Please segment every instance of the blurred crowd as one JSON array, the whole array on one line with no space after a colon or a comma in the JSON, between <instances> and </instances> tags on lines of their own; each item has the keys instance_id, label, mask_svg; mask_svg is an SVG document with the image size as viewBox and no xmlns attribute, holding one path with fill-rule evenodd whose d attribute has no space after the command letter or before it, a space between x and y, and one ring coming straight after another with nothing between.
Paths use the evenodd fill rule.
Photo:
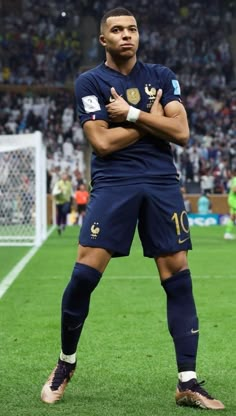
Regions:
<instances>
[{"instance_id":1,"label":"blurred crowd","mask_svg":"<svg viewBox=\"0 0 236 416\"><path fill-rule=\"evenodd\" d=\"M77 2L69 1L53 1L47 2L43 0L22 0L18 6L18 11L13 8L6 15L1 17L0 34L0 83L21 85L24 84L31 85L36 84L61 86L74 77L81 63L80 20L80 14L78 7L74 7Z\"/></svg>"},{"instance_id":2,"label":"blurred crowd","mask_svg":"<svg viewBox=\"0 0 236 416\"><path fill-rule=\"evenodd\" d=\"M235 15L234 2L224 1L153 0L152 4L146 0L141 0L134 8L131 1L124 1L122 5L134 11L139 24L140 36L139 58L144 61L160 63L169 67L176 73L182 88L183 101L188 113L191 132L190 144L184 149L173 145L173 149L176 165L187 190L196 189L217 193L227 192L231 172L236 166L236 92L235 75L229 39L234 29L232 22ZM21 16L14 14L1 17L0 34L0 84L5 86L20 85L50 85L55 87L72 85L84 58L91 59L91 66L102 59L97 40L93 38L85 58L81 46L80 22L87 15L92 15L96 24L106 10L121 5L117 0L110 0L109 5L100 0L66 1L50 1L38 0L36 5L32 0L22 0L21 5L24 11ZM20 133L42 130L47 145L49 182L48 189L52 189L51 179L60 172L65 170L80 180L85 174L85 163L84 152L87 145L80 125L76 118L73 88L60 90L52 94L38 93L25 94L14 91L1 91L0 96L0 134Z\"/></svg>"},{"instance_id":3,"label":"blurred crowd","mask_svg":"<svg viewBox=\"0 0 236 416\"><path fill-rule=\"evenodd\" d=\"M47 96L35 96L31 94L9 93L0 93L0 134L11 134L30 133L38 130L42 131L47 150L47 165L48 185L47 187L49 194L52 190L55 182L63 172L67 172L72 178L74 189L76 189L81 177L85 177L85 151L87 144L81 127L75 116L75 111L73 101L73 94L69 92L64 91Z\"/></svg>"}]
</instances>

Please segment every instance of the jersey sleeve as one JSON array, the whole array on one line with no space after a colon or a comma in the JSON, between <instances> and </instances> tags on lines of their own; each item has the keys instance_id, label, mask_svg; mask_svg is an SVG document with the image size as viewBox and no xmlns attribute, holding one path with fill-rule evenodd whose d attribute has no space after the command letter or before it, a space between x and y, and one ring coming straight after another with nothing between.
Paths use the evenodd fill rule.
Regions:
<instances>
[{"instance_id":1,"label":"jersey sleeve","mask_svg":"<svg viewBox=\"0 0 236 416\"><path fill-rule=\"evenodd\" d=\"M89 120L104 120L108 122L108 115L103 97L96 84L96 83L92 77L85 74L81 74L77 79L75 83L76 112L79 119L81 125L83 126L84 123Z\"/></svg>"},{"instance_id":2,"label":"jersey sleeve","mask_svg":"<svg viewBox=\"0 0 236 416\"><path fill-rule=\"evenodd\" d=\"M170 102L173 101L177 101L182 102L180 85L174 72L165 66L163 71L162 78L162 87L163 93L161 101L162 105L164 106Z\"/></svg>"}]
</instances>

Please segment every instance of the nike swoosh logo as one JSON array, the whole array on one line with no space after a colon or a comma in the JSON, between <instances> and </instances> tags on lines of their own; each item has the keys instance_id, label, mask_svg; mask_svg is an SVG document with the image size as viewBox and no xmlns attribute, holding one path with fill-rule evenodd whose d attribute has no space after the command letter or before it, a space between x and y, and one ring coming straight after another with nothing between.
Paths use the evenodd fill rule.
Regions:
<instances>
[{"instance_id":1,"label":"nike swoosh logo","mask_svg":"<svg viewBox=\"0 0 236 416\"><path fill-rule=\"evenodd\" d=\"M192 328L191 331L192 334L195 334L199 332L199 329L195 330Z\"/></svg>"},{"instance_id":2,"label":"nike swoosh logo","mask_svg":"<svg viewBox=\"0 0 236 416\"><path fill-rule=\"evenodd\" d=\"M190 237L186 237L188 238L182 239L179 238L178 242L179 244L183 244L185 242L190 239Z\"/></svg>"},{"instance_id":3,"label":"nike swoosh logo","mask_svg":"<svg viewBox=\"0 0 236 416\"><path fill-rule=\"evenodd\" d=\"M81 323L75 327L70 327L70 325L67 329L70 331L73 331L81 327L82 325L82 323Z\"/></svg>"}]
</instances>

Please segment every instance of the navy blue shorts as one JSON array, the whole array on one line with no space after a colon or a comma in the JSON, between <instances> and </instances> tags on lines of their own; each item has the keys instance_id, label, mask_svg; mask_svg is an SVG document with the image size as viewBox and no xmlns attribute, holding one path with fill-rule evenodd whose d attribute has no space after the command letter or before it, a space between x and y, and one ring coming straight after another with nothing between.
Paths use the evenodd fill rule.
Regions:
<instances>
[{"instance_id":1,"label":"navy blue shorts","mask_svg":"<svg viewBox=\"0 0 236 416\"><path fill-rule=\"evenodd\" d=\"M192 248L188 220L184 205L179 183L178 182L170 184L141 184L106 187L92 191L90 201L87 207L86 214L79 238L79 242L82 246L97 247L106 249L113 252L113 256L128 256L137 226L140 239L142 244L144 256L157 258L160 255L177 252L183 250L188 250Z\"/></svg>"}]
</instances>

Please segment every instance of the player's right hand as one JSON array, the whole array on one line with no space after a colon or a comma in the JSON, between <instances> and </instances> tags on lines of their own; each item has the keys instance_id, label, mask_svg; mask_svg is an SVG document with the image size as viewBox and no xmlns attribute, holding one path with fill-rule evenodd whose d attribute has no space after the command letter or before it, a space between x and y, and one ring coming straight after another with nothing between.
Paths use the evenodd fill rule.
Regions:
<instances>
[{"instance_id":1,"label":"player's right hand","mask_svg":"<svg viewBox=\"0 0 236 416\"><path fill-rule=\"evenodd\" d=\"M129 105L116 91L114 87L111 87L111 92L113 99L110 103L106 105L107 113L108 111L109 118L112 122L117 123L124 122L128 113L129 109Z\"/></svg>"}]
</instances>

